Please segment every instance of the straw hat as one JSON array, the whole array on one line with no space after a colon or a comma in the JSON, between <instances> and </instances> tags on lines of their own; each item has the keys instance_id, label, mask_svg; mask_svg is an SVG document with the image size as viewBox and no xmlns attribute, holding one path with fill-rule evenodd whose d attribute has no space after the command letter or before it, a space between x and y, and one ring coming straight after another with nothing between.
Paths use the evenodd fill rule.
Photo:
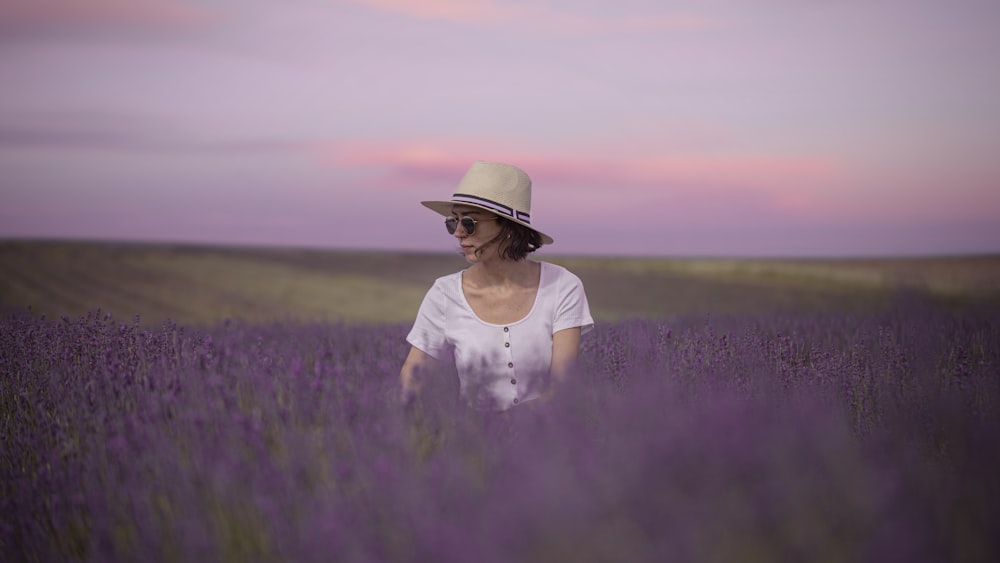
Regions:
<instances>
[{"instance_id":1,"label":"straw hat","mask_svg":"<svg viewBox=\"0 0 1000 563\"><path fill-rule=\"evenodd\" d=\"M459 204L477 208L490 212L533 230L539 234L544 244L553 244L553 239L532 226L530 222L531 190L531 181L528 175L518 167L507 164L480 160L475 162L461 180L450 201L422 201L421 204L442 215L451 216L453 206Z\"/></svg>"}]
</instances>

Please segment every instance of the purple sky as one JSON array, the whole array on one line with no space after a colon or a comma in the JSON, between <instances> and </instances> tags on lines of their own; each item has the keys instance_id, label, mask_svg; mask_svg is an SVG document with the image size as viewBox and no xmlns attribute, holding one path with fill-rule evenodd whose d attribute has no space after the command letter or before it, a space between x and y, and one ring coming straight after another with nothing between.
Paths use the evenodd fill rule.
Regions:
<instances>
[{"instance_id":1,"label":"purple sky","mask_svg":"<svg viewBox=\"0 0 1000 563\"><path fill-rule=\"evenodd\" d=\"M447 251L453 246L438 217L418 204L420 199L445 199L476 158L520 164L534 179L533 222L557 240L548 253L701 256L834 256L1000 252L1000 2L985 0L746 1L582 0L510 1L488 0L0 0L0 237L65 237Z\"/></svg>"}]
</instances>

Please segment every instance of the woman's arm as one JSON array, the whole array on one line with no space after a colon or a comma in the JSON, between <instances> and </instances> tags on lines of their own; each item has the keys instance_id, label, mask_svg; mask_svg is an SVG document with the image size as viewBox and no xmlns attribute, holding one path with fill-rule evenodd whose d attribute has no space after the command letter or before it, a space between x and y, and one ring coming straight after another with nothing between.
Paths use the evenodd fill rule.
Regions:
<instances>
[{"instance_id":1,"label":"woman's arm","mask_svg":"<svg viewBox=\"0 0 1000 563\"><path fill-rule=\"evenodd\" d=\"M569 376L578 358L581 339L581 327L576 327L562 330L553 334L551 367L550 371L554 383L558 385L563 383Z\"/></svg>"},{"instance_id":2,"label":"woman's arm","mask_svg":"<svg viewBox=\"0 0 1000 563\"><path fill-rule=\"evenodd\" d=\"M561 330L553 334L552 347L552 357L550 369L551 377L549 387L540 397L542 403L551 399L557 391L557 388L567 382L578 358L581 338L581 327L575 327Z\"/></svg>"},{"instance_id":3,"label":"woman's arm","mask_svg":"<svg viewBox=\"0 0 1000 563\"><path fill-rule=\"evenodd\" d=\"M400 372L401 398L403 404L408 404L416 398L423 384L423 380L428 372L437 372L438 361L428 354L412 346L403 364Z\"/></svg>"}]
</instances>

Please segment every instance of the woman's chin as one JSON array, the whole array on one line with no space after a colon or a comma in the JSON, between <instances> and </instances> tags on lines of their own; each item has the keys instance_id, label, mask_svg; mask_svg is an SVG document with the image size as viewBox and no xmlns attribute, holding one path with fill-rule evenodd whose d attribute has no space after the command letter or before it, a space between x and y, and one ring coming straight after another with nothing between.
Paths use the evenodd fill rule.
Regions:
<instances>
[{"instance_id":1,"label":"woman's chin","mask_svg":"<svg viewBox=\"0 0 1000 563\"><path fill-rule=\"evenodd\" d=\"M474 248L458 247L458 253L464 257L469 263L473 263L478 262L478 256L476 253Z\"/></svg>"}]
</instances>

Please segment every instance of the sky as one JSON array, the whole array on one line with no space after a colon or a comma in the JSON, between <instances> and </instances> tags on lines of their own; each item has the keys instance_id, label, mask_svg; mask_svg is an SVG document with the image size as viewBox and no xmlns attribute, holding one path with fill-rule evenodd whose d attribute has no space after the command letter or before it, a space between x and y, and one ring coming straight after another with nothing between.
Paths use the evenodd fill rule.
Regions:
<instances>
[{"instance_id":1,"label":"sky","mask_svg":"<svg viewBox=\"0 0 1000 563\"><path fill-rule=\"evenodd\" d=\"M779 0L542 0L0 0L0 238L65 238L451 252L455 243L421 200L447 198L474 160L505 161L523 168L533 179L532 223L556 241L538 254L682 256L884 256L1000 253L1000 3L993 0L842 0L834 3Z\"/></svg>"}]
</instances>

